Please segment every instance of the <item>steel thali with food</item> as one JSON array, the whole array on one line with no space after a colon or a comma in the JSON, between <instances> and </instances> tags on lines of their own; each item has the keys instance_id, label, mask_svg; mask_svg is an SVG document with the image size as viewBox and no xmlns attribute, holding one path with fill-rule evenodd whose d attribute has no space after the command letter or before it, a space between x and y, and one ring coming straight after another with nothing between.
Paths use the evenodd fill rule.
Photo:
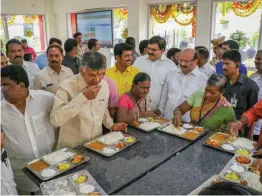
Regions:
<instances>
[{"instance_id":1,"label":"steel thali with food","mask_svg":"<svg viewBox=\"0 0 262 196\"><path fill-rule=\"evenodd\" d=\"M185 139L193 141L197 139L201 136L205 134L208 130L202 127L187 123L183 123L182 126L176 127L171 123L170 123L166 125L157 129L160 131L169 134Z\"/></svg>"},{"instance_id":2,"label":"steel thali with food","mask_svg":"<svg viewBox=\"0 0 262 196\"><path fill-rule=\"evenodd\" d=\"M140 118L136 120L131 124L129 126L133 127L144 132L151 132L155 130L160 127L167 125L169 122L169 120L165 118L161 117L151 118L153 117L149 117L147 118Z\"/></svg>"},{"instance_id":3,"label":"steel thali with food","mask_svg":"<svg viewBox=\"0 0 262 196\"><path fill-rule=\"evenodd\" d=\"M48 180L69 170L79 165L84 163L90 159L90 157L76 151L70 148L67 147L53 152L38 159L36 159L32 161L27 164L27 168L31 171L39 178L44 181Z\"/></svg>"},{"instance_id":4,"label":"steel thali with food","mask_svg":"<svg viewBox=\"0 0 262 196\"><path fill-rule=\"evenodd\" d=\"M255 145L256 143L246 138L242 138L240 137L236 138L233 137L229 134L221 132L218 132L213 134L203 143L207 146L223 151L228 152L233 154L248 155L252 155L255 149Z\"/></svg>"},{"instance_id":5,"label":"steel thali with food","mask_svg":"<svg viewBox=\"0 0 262 196\"><path fill-rule=\"evenodd\" d=\"M85 143L83 146L86 148L91 150L108 157L112 156L134 144L140 140L136 138L135 137L125 133L119 132L111 132L98 138L89 142Z\"/></svg>"},{"instance_id":6,"label":"steel thali with food","mask_svg":"<svg viewBox=\"0 0 262 196\"><path fill-rule=\"evenodd\" d=\"M256 159L251 156L242 155L236 154L229 162L219 174L219 177L227 181L228 181L245 185L258 190L258 191L262 191L262 185L259 181L260 176L253 170L249 170L252 166L252 164Z\"/></svg>"},{"instance_id":7,"label":"steel thali with food","mask_svg":"<svg viewBox=\"0 0 262 196\"><path fill-rule=\"evenodd\" d=\"M40 186L40 187L43 193L43 195L88 195L92 196L97 195L106 195L105 191L104 191L91 175L88 171L84 170L80 171L72 174L43 183Z\"/></svg>"}]
</instances>

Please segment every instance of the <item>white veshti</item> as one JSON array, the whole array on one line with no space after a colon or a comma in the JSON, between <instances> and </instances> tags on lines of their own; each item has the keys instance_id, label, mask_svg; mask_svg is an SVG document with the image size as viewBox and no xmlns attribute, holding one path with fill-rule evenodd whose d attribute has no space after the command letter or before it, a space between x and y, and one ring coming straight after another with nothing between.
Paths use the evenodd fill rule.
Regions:
<instances>
[{"instance_id":1,"label":"white veshti","mask_svg":"<svg viewBox=\"0 0 262 196\"><path fill-rule=\"evenodd\" d=\"M112 145L118 142L118 141L123 139L124 137L124 135L120 132L113 132L109 133L98 139L97 140L107 145Z\"/></svg>"}]
</instances>

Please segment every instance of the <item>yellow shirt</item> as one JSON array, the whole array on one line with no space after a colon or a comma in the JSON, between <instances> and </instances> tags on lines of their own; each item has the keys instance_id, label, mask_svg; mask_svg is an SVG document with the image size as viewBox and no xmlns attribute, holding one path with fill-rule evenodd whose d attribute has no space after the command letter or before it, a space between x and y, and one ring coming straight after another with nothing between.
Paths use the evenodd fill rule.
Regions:
<instances>
[{"instance_id":1,"label":"yellow shirt","mask_svg":"<svg viewBox=\"0 0 262 196\"><path fill-rule=\"evenodd\" d=\"M104 124L106 128L110 129L113 125L113 121L109 114L108 109L109 90L108 85L103 79L100 84L101 88L96 98L92 100L87 99L82 92L87 86L87 85L80 73L67 79L61 83L58 89L51 114L51 123L56 127L60 127L60 132L58 142L58 148L66 147L67 146L72 148L79 145L92 140L102 135L102 124Z\"/></svg>"},{"instance_id":2,"label":"yellow shirt","mask_svg":"<svg viewBox=\"0 0 262 196\"><path fill-rule=\"evenodd\" d=\"M116 64L115 66L107 70L106 75L110 78L115 81L116 85L117 85L118 91L119 96L120 96L125 93L131 90L133 80L136 75L136 74L140 72L136 67L132 66L130 66L122 73L117 69Z\"/></svg>"}]
</instances>

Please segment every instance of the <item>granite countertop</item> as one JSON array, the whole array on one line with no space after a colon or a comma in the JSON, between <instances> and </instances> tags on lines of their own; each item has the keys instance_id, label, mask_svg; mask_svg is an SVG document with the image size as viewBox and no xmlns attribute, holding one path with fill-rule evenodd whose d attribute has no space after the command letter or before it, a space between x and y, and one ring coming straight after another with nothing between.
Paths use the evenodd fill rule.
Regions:
<instances>
[{"instance_id":1,"label":"granite countertop","mask_svg":"<svg viewBox=\"0 0 262 196\"><path fill-rule=\"evenodd\" d=\"M149 133L143 132L130 127L129 126L128 131L130 135L134 136L140 140L140 141L119 153L111 157L105 157L101 155L86 149L81 146L77 147L76 150L83 152L91 157L90 161L71 170L62 175L70 174L78 171L84 169L88 170L94 178L100 185L104 189L107 194L113 194L117 192L125 187L130 183L135 181L140 178L144 175L149 171L160 165L169 158L173 156L178 152L188 147L192 142L182 139L163 133L156 131ZM22 170L39 186L42 181L34 175L26 168ZM188 158L192 156L193 155L188 155Z\"/></svg>"},{"instance_id":2,"label":"granite countertop","mask_svg":"<svg viewBox=\"0 0 262 196\"><path fill-rule=\"evenodd\" d=\"M147 194L152 195L156 194L167 195L181 195L188 194L212 176L219 173L234 155L213 149L204 145L203 144L208 136L206 136L190 146L181 153L173 157L169 160L154 170L135 182L131 185L116 194L123 195L140 195Z\"/></svg>"}]
</instances>

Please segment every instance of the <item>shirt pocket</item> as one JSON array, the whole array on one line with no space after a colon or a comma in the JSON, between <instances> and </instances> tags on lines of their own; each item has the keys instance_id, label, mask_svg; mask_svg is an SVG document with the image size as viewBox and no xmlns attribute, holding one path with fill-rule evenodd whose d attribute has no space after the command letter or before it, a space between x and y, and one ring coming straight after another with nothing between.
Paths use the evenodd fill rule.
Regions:
<instances>
[{"instance_id":1,"label":"shirt pocket","mask_svg":"<svg viewBox=\"0 0 262 196\"><path fill-rule=\"evenodd\" d=\"M239 96L235 97L237 98L237 104L236 108L241 109L246 109L246 104L245 103L246 101L245 96Z\"/></svg>"},{"instance_id":2,"label":"shirt pocket","mask_svg":"<svg viewBox=\"0 0 262 196\"><path fill-rule=\"evenodd\" d=\"M43 134L47 132L46 122L45 113L43 112L39 112L41 113L35 114L32 116L34 127L36 131L36 134L39 135Z\"/></svg>"}]
</instances>

